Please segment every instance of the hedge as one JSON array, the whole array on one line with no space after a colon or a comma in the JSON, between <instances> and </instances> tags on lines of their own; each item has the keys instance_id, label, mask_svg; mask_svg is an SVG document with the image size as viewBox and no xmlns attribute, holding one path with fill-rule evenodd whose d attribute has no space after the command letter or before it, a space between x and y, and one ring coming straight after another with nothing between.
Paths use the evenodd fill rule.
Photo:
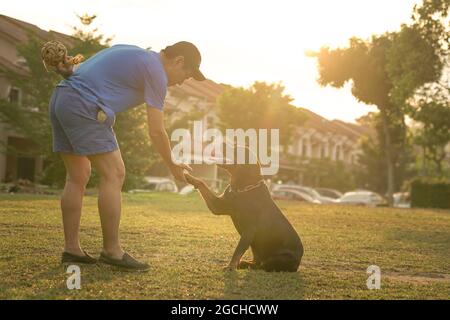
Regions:
<instances>
[{"instance_id":1,"label":"hedge","mask_svg":"<svg viewBox=\"0 0 450 320\"><path fill-rule=\"evenodd\" d=\"M418 207L423 208L435 208L450 209L450 182L446 181L427 181L418 179L412 182L411 187L411 207L416 208Z\"/></svg>"}]
</instances>

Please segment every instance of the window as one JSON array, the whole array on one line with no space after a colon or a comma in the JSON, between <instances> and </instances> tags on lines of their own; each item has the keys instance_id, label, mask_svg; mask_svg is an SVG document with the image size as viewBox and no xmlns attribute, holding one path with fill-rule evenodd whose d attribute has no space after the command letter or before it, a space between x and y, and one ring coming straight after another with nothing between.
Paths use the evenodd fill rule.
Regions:
<instances>
[{"instance_id":1,"label":"window","mask_svg":"<svg viewBox=\"0 0 450 320\"><path fill-rule=\"evenodd\" d=\"M9 92L8 99L10 103L13 103L20 104L20 89L13 87L11 87Z\"/></svg>"},{"instance_id":2,"label":"window","mask_svg":"<svg viewBox=\"0 0 450 320\"><path fill-rule=\"evenodd\" d=\"M342 199L346 201L362 201L367 198L366 197L365 195L357 194L348 194L350 195L345 195Z\"/></svg>"},{"instance_id":3,"label":"window","mask_svg":"<svg viewBox=\"0 0 450 320\"><path fill-rule=\"evenodd\" d=\"M146 184L143 188L145 190L152 190L152 191L156 190L157 184L155 183L150 183Z\"/></svg>"},{"instance_id":4,"label":"window","mask_svg":"<svg viewBox=\"0 0 450 320\"><path fill-rule=\"evenodd\" d=\"M308 149L306 143L306 142L304 139L302 146L302 156L306 157L308 154L307 155L308 151L307 153Z\"/></svg>"},{"instance_id":5,"label":"window","mask_svg":"<svg viewBox=\"0 0 450 320\"><path fill-rule=\"evenodd\" d=\"M27 60L23 57L19 57L15 62L16 65L22 67L26 67L27 65Z\"/></svg>"},{"instance_id":6,"label":"window","mask_svg":"<svg viewBox=\"0 0 450 320\"><path fill-rule=\"evenodd\" d=\"M321 190L316 189L320 195L327 197L334 198L336 198L336 194L335 194L332 192L328 190L319 189Z\"/></svg>"},{"instance_id":7,"label":"window","mask_svg":"<svg viewBox=\"0 0 450 320\"><path fill-rule=\"evenodd\" d=\"M212 127L214 124L214 117L210 116L209 115L206 119L207 125L208 128Z\"/></svg>"},{"instance_id":8,"label":"window","mask_svg":"<svg viewBox=\"0 0 450 320\"><path fill-rule=\"evenodd\" d=\"M303 196L299 194L295 194L295 198L297 201L301 201L305 202L306 200Z\"/></svg>"}]
</instances>

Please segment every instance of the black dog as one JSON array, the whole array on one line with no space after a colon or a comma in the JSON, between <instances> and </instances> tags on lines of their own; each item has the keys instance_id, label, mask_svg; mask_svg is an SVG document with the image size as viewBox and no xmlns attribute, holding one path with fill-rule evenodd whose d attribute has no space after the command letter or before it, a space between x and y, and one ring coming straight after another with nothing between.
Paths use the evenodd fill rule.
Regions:
<instances>
[{"instance_id":1,"label":"black dog","mask_svg":"<svg viewBox=\"0 0 450 320\"><path fill-rule=\"evenodd\" d=\"M231 177L230 184L221 196L216 196L208 187L205 182L189 174L185 174L187 181L198 189L212 213L218 215L230 215L235 226L241 237L227 269L232 270L240 268L262 269L268 271L279 271L296 272L300 264L303 253L303 246L298 234L274 202L260 172L260 164L226 164L218 166L228 171ZM239 261L243 255L250 246L253 256L253 262Z\"/></svg>"}]
</instances>

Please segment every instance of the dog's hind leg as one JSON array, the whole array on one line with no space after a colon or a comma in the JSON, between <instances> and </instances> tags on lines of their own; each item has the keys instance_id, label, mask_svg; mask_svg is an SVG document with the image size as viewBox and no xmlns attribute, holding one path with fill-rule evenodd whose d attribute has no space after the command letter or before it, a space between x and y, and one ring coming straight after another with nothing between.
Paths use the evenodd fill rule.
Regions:
<instances>
[{"instance_id":1,"label":"dog's hind leg","mask_svg":"<svg viewBox=\"0 0 450 320\"><path fill-rule=\"evenodd\" d=\"M301 260L295 258L289 254L279 254L266 259L262 264L262 269L269 272L296 272L298 269Z\"/></svg>"},{"instance_id":2,"label":"dog's hind leg","mask_svg":"<svg viewBox=\"0 0 450 320\"><path fill-rule=\"evenodd\" d=\"M238 264L238 269L261 269L261 265L257 263L254 261L240 261L239 266Z\"/></svg>"}]
</instances>

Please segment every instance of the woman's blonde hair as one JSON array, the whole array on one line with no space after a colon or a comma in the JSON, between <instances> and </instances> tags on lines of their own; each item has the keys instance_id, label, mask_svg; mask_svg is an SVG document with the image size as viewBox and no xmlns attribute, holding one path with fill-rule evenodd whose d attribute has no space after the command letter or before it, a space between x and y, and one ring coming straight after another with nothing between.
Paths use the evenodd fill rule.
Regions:
<instances>
[{"instance_id":1,"label":"woman's blonde hair","mask_svg":"<svg viewBox=\"0 0 450 320\"><path fill-rule=\"evenodd\" d=\"M73 57L67 55L67 49L62 43L58 41L53 40L44 44L41 50L41 55L44 66L48 72L51 71L56 71L58 64L62 62L65 65L75 65L80 63L84 61L84 57L80 53Z\"/></svg>"}]
</instances>

